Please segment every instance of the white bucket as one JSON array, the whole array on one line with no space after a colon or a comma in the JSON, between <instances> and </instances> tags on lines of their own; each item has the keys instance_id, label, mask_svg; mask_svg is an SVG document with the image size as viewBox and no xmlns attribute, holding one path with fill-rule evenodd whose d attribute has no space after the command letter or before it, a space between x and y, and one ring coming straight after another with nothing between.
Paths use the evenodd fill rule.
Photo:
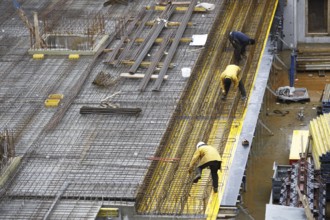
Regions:
<instances>
[{"instance_id":1,"label":"white bucket","mask_svg":"<svg viewBox=\"0 0 330 220\"><path fill-rule=\"evenodd\" d=\"M184 68L180 69L182 70L182 75L185 79L186 78L190 77L191 73L191 68Z\"/></svg>"}]
</instances>

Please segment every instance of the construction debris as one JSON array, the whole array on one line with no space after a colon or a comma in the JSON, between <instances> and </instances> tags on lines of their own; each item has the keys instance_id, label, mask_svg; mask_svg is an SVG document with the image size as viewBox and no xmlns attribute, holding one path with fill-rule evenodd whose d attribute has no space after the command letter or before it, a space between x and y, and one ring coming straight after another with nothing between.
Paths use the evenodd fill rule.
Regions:
<instances>
[{"instance_id":1,"label":"construction debris","mask_svg":"<svg viewBox=\"0 0 330 220\"><path fill-rule=\"evenodd\" d=\"M121 93L121 91L119 91L101 100L100 107L107 108L118 108L121 106L119 105L120 104L114 103L110 100L115 96Z\"/></svg>"},{"instance_id":2,"label":"construction debris","mask_svg":"<svg viewBox=\"0 0 330 220\"><path fill-rule=\"evenodd\" d=\"M118 114L131 115L135 115L141 112L142 110L139 108L120 108L120 105L112 102L111 99L115 96L121 93L121 91L119 91L101 100L101 102L100 107L91 107L85 106L81 107L80 112L80 114Z\"/></svg>"},{"instance_id":3,"label":"construction debris","mask_svg":"<svg viewBox=\"0 0 330 220\"><path fill-rule=\"evenodd\" d=\"M158 5L161 5L166 6L167 4L171 4L171 1L169 0L160 0L158 3Z\"/></svg>"},{"instance_id":4,"label":"construction debris","mask_svg":"<svg viewBox=\"0 0 330 220\"><path fill-rule=\"evenodd\" d=\"M99 86L104 86L104 87L108 86L113 85L117 82L119 78L117 78L113 76L112 76L108 73L103 72L105 71L100 71L102 72L99 72L95 78L92 83Z\"/></svg>"},{"instance_id":5,"label":"construction debris","mask_svg":"<svg viewBox=\"0 0 330 220\"><path fill-rule=\"evenodd\" d=\"M128 0L110 0L106 1L103 5L105 7L109 5L117 4L128 5Z\"/></svg>"},{"instance_id":6,"label":"construction debris","mask_svg":"<svg viewBox=\"0 0 330 220\"><path fill-rule=\"evenodd\" d=\"M214 4L206 3L200 3L195 6L197 7L202 7L206 9L207 11L211 11L215 9L215 5Z\"/></svg>"}]
</instances>

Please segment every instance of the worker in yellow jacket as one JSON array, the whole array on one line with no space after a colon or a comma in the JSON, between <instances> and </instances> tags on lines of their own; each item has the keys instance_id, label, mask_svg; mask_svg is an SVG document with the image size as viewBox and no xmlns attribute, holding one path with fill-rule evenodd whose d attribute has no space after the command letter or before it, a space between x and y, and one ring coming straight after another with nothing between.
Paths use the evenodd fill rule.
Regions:
<instances>
[{"instance_id":1,"label":"worker in yellow jacket","mask_svg":"<svg viewBox=\"0 0 330 220\"><path fill-rule=\"evenodd\" d=\"M241 72L241 68L238 66L234 64L230 64L232 65L228 65L224 71L221 74L220 78L221 82L222 96L222 100L225 100L230 88L232 81L236 89L238 86L241 93L242 99L245 100L246 96L246 92L243 84L239 78L239 73Z\"/></svg>"},{"instance_id":2,"label":"worker in yellow jacket","mask_svg":"<svg viewBox=\"0 0 330 220\"><path fill-rule=\"evenodd\" d=\"M193 170L195 165L199 159L200 159L198 167L196 169L196 173L197 173L193 181L196 184L201 177L202 170L207 167L209 167L211 171L212 180L213 184L213 189L216 194L218 191L218 170L221 169L221 157L216 148L203 142L199 142L196 147L197 147L197 149L194 154L189 166L189 172L190 174Z\"/></svg>"}]
</instances>

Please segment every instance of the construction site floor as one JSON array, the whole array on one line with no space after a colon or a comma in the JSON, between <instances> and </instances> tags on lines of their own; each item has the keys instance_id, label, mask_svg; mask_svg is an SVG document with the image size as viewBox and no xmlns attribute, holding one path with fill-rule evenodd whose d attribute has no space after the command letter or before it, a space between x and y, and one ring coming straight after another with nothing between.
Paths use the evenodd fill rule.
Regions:
<instances>
[{"instance_id":1,"label":"construction site floor","mask_svg":"<svg viewBox=\"0 0 330 220\"><path fill-rule=\"evenodd\" d=\"M256 130L256 134L250 154L246 173L247 177L246 192L242 194L243 200L242 208L245 208L240 213L237 219L241 220L252 219L260 220L265 219L265 214L266 204L269 203L272 183L273 169L273 162L282 165L289 165L289 156L293 130L308 130L309 121L317 117L317 112L316 107L320 105L320 98L325 85L330 82L330 72L327 72L324 77L319 77L317 72L298 72L295 78L295 88L307 88L310 98L310 102L302 103L291 103L289 104L277 102L276 98L266 90L266 99L259 118L271 131L275 135L271 135L266 129L259 125ZM277 71L277 74L272 75L274 84L274 88L289 85L287 71L284 67L282 71ZM285 63L289 66L290 58L290 51L282 51L279 55ZM267 107L269 112L273 112L275 110L279 110L283 112L288 111L290 112L284 116L277 114L270 114L266 116ZM297 113L303 108L304 112L304 120L298 120Z\"/></svg>"}]
</instances>

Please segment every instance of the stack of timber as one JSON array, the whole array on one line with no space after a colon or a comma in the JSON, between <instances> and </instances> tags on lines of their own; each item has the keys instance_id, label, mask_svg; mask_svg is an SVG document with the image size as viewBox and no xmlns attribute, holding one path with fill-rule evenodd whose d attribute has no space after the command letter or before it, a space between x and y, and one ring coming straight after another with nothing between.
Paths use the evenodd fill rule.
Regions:
<instances>
[{"instance_id":1,"label":"stack of timber","mask_svg":"<svg viewBox=\"0 0 330 220\"><path fill-rule=\"evenodd\" d=\"M299 44L298 46L297 61L297 71L319 71L321 77L322 75L323 77L324 71L329 70L330 70L330 44L319 43L315 44Z\"/></svg>"},{"instance_id":2,"label":"stack of timber","mask_svg":"<svg viewBox=\"0 0 330 220\"><path fill-rule=\"evenodd\" d=\"M314 161L315 169L320 171L323 179L324 179L326 186L326 196L328 202L330 199L330 180L329 176L330 172L330 139L329 135L330 123L330 113L320 115L320 116L310 122L310 132L312 136L312 153Z\"/></svg>"},{"instance_id":3,"label":"stack of timber","mask_svg":"<svg viewBox=\"0 0 330 220\"><path fill-rule=\"evenodd\" d=\"M329 133L330 125L329 127L330 119L330 114L324 114L314 119L310 122L309 130L312 137L311 139L312 153L314 161L315 169L320 171L321 167L321 162L320 160L321 156L327 154L330 150L330 138Z\"/></svg>"}]
</instances>

